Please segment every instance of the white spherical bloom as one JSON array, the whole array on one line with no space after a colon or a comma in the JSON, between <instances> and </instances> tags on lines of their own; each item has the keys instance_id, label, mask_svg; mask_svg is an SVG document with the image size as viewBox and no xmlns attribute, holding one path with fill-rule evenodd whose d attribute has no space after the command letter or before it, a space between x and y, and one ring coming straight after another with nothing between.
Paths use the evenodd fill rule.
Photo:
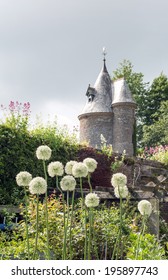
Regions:
<instances>
[{"instance_id":1,"label":"white spherical bloom","mask_svg":"<svg viewBox=\"0 0 168 280\"><path fill-rule=\"evenodd\" d=\"M88 174L88 170L87 166L83 163L81 162L77 162L79 163L74 164L72 168L72 175L77 178L86 177Z\"/></svg>"},{"instance_id":2,"label":"white spherical bloom","mask_svg":"<svg viewBox=\"0 0 168 280\"><path fill-rule=\"evenodd\" d=\"M96 160L92 158L87 158L83 160L83 163L86 164L87 167L89 172L91 173L94 172L97 167L97 163L98 164Z\"/></svg>"},{"instance_id":3,"label":"white spherical bloom","mask_svg":"<svg viewBox=\"0 0 168 280\"><path fill-rule=\"evenodd\" d=\"M32 180L32 176L29 172L25 171L21 171L21 172L17 174L16 179L17 185L20 186L28 186L31 180Z\"/></svg>"},{"instance_id":4,"label":"white spherical bloom","mask_svg":"<svg viewBox=\"0 0 168 280\"><path fill-rule=\"evenodd\" d=\"M65 170L66 174L72 175L72 168L74 165L75 163L76 165L77 161L70 161L68 162L67 162L65 166Z\"/></svg>"},{"instance_id":5,"label":"white spherical bloom","mask_svg":"<svg viewBox=\"0 0 168 280\"><path fill-rule=\"evenodd\" d=\"M121 198L119 197L123 198L126 198L128 195L129 194L127 186L122 186L118 187L115 187L114 189L114 193L117 198Z\"/></svg>"},{"instance_id":6,"label":"white spherical bloom","mask_svg":"<svg viewBox=\"0 0 168 280\"><path fill-rule=\"evenodd\" d=\"M65 175L67 176L64 176L60 182L61 189L64 191L72 191L74 190L76 185L76 181L74 177L70 175Z\"/></svg>"},{"instance_id":7,"label":"white spherical bloom","mask_svg":"<svg viewBox=\"0 0 168 280\"><path fill-rule=\"evenodd\" d=\"M119 186L121 187L126 185L127 183L127 178L124 174L120 173L115 173L117 174L113 174L111 181L111 183L114 188Z\"/></svg>"},{"instance_id":8,"label":"white spherical bloom","mask_svg":"<svg viewBox=\"0 0 168 280\"><path fill-rule=\"evenodd\" d=\"M36 177L32 179L29 184L29 190L31 194L44 194L47 190L47 183L45 179L41 177Z\"/></svg>"},{"instance_id":9,"label":"white spherical bloom","mask_svg":"<svg viewBox=\"0 0 168 280\"><path fill-rule=\"evenodd\" d=\"M99 198L97 194L95 193L90 193L86 195L85 200L85 204L88 208L93 207L97 207L99 204L100 199Z\"/></svg>"},{"instance_id":10,"label":"white spherical bloom","mask_svg":"<svg viewBox=\"0 0 168 280\"><path fill-rule=\"evenodd\" d=\"M62 163L58 161L54 161L56 162L51 162L48 166L48 173L50 177L58 176L62 176L64 172L64 167Z\"/></svg>"},{"instance_id":11,"label":"white spherical bloom","mask_svg":"<svg viewBox=\"0 0 168 280\"><path fill-rule=\"evenodd\" d=\"M146 200L141 200L138 204L138 210L140 211L141 215L145 215L150 216L150 215L152 212L152 206L150 202Z\"/></svg>"},{"instance_id":12,"label":"white spherical bloom","mask_svg":"<svg viewBox=\"0 0 168 280\"><path fill-rule=\"evenodd\" d=\"M46 145L42 145L38 147L36 151L36 155L39 160L49 160L51 156L51 152L52 152L50 148Z\"/></svg>"}]
</instances>

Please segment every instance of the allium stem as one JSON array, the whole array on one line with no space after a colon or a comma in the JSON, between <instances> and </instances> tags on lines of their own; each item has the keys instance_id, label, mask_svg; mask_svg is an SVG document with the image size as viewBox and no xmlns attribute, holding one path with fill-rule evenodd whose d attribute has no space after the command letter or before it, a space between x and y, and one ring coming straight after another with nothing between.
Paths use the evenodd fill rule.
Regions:
<instances>
[{"instance_id":1,"label":"allium stem","mask_svg":"<svg viewBox=\"0 0 168 280\"><path fill-rule=\"evenodd\" d=\"M45 198L45 204L46 220L46 225L47 241L47 258L49 261L50 257L49 244L49 233L48 218L48 207L47 202L48 200L47 191L46 189ZM46 183L47 181L47 174L45 161L43 159L43 165L45 177Z\"/></svg>"},{"instance_id":2,"label":"allium stem","mask_svg":"<svg viewBox=\"0 0 168 280\"><path fill-rule=\"evenodd\" d=\"M82 200L82 204L83 206L84 195L83 194L82 181L82 177L80 177L80 188Z\"/></svg>"},{"instance_id":3,"label":"allium stem","mask_svg":"<svg viewBox=\"0 0 168 280\"><path fill-rule=\"evenodd\" d=\"M85 240L84 255L84 260L88 259L87 258L87 245L88 241L87 230L87 221L86 208L86 204L85 207L84 212L85 210L84 214L85 212L85 218L84 216L85 220Z\"/></svg>"},{"instance_id":4,"label":"allium stem","mask_svg":"<svg viewBox=\"0 0 168 280\"><path fill-rule=\"evenodd\" d=\"M74 205L75 191L74 189L72 196L72 200L71 213L70 228L70 233L69 237L70 241L70 259L72 259L72 229L73 217Z\"/></svg>"},{"instance_id":5,"label":"allium stem","mask_svg":"<svg viewBox=\"0 0 168 280\"><path fill-rule=\"evenodd\" d=\"M90 208L89 209L89 232L88 247L88 260L92 259L91 258L91 250L92 238L93 224L93 211L92 207Z\"/></svg>"},{"instance_id":6,"label":"allium stem","mask_svg":"<svg viewBox=\"0 0 168 280\"><path fill-rule=\"evenodd\" d=\"M26 190L26 188L24 188L25 194L25 203L26 217L26 237L27 245L28 255L28 259L30 259L30 254L29 239L28 224L28 200Z\"/></svg>"},{"instance_id":7,"label":"allium stem","mask_svg":"<svg viewBox=\"0 0 168 280\"><path fill-rule=\"evenodd\" d=\"M92 189L91 180L91 176L89 172L88 173L88 183L90 188L90 192L94 191Z\"/></svg>"},{"instance_id":8,"label":"allium stem","mask_svg":"<svg viewBox=\"0 0 168 280\"><path fill-rule=\"evenodd\" d=\"M59 183L58 176L56 176L56 187L62 195L62 191L60 187L59 188Z\"/></svg>"},{"instance_id":9,"label":"allium stem","mask_svg":"<svg viewBox=\"0 0 168 280\"><path fill-rule=\"evenodd\" d=\"M144 234L146 225L146 221L147 217L146 215L143 215L142 224L141 230L139 235L138 238L137 245L135 253L135 260L137 260L139 255L139 251L141 243L141 238Z\"/></svg>"},{"instance_id":10,"label":"allium stem","mask_svg":"<svg viewBox=\"0 0 168 280\"><path fill-rule=\"evenodd\" d=\"M63 251L63 260L66 260L67 255L67 251L66 248L67 250L66 244L67 246L66 242L67 244L67 232L68 228L69 216L69 191L67 191L67 218L66 218L67 220L65 221L64 232L64 236Z\"/></svg>"},{"instance_id":11,"label":"allium stem","mask_svg":"<svg viewBox=\"0 0 168 280\"><path fill-rule=\"evenodd\" d=\"M118 258L118 254L120 249L121 249L120 244L121 246L120 242L121 244L122 229L123 222L122 217L122 198L120 194L120 223L118 232L116 241L114 247L112 257L111 259L114 260L116 254L116 259Z\"/></svg>"},{"instance_id":12,"label":"allium stem","mask_svg":"<svg viewBox=\"0 0 168 280\"><path fill-rule=\"evenodd\" d=\"M37 194L36 210L36 233L35 242L35 246L33 258L34 260L36 258L36 254L38 241L38 231L39 217L39 194Z\"/></svg>"}]
</instances>

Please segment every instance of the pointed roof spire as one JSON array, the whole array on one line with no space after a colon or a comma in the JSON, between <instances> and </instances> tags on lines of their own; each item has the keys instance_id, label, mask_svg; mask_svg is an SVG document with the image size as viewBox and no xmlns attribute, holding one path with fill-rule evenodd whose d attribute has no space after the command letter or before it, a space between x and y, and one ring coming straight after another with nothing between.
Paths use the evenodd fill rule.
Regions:
<instances>
[{"instance_id":1,"label":"pointed roof spire","mask_svg":"<svg viewBox=\"0 0 168 280\"><path fill-rule=\"evenodd\" d=\"M103 72L107 72L108 73L106 66L106 56L107 54L106 49L107 48L103 47L103 52L102 52L104 59L103 58L104 63L103 67L102 71L103 69Z\"/></svg>"}]
</instances>

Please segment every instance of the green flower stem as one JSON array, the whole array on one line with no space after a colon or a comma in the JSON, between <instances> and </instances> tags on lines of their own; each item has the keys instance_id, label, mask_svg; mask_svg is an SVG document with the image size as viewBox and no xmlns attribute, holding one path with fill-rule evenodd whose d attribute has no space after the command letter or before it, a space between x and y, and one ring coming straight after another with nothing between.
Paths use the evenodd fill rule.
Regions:
<instances>
[{"instance_id":1,"label":"green flower stem","mask_svg":"<svg viewBox=\"0 0 168 280\"><path fill-rule=\"evenodd\" d=\"M60 187L59 186L59 180L57 175L56 178L56 186L60 193L62 194L62 191Z\"/></svg>"},{"instance_id":2,"label":"green flower stem","mask_svg":"<svg viewBox=\"0 0 168 280\"><path fill-rule=\"evenodd\" d=\"M144 234L146 225L147 216L145 215L143 215L142 224L141 230L138 238L136 251L135 252L135 260L137 260L138 259L139 251L141 243L141 238Z\"/></svg>"},{"instance_id":3,"label":"green flower stem","mask_svg":"<svg viewBox=\"0 0 168 280\"><path fill-rule=\"evenodd\" d=\"M115 255L116 252L116 259L118 258L118 254L120 249L121 249L120 244L121 246L120 242L121 244L122 229L123 224L122 213L123 212L122 209L122 198L120 194L120 190L119 189L120 203L120 222L119 229L116 241L113 252L112 256L112 260L114 259ZM117 248L117 252L116 250Z\"/></svg>"},{"instance_id":4,"label":"green flower stem","mask_svg":"<svg viewBox=\"0 0 168 280\"><path fill-rule=\"evenodd\" d=\"M82 184L82 177L80 177L80 188L82 200L82 205L83 207L83 202L84 198Z\"/></svg>"},{"instance_id":5,"label":"green flower stem","mask_svg":"<svg viewBox=\"0 0 168 280\"><path fill-rule=\"evenodd\" d=\"M67 219L65 223L64 232L64 236L63 251L63 260L66 260L67 254L67 249L66 251L67 247L66 245L67 241L67 232L68 228L69 216L69 191L67 191Z\"/></svg>"},{"instance_id":6,"label":"green flower stem","mask_svg":"<svg viewBox=\"0 0 168 280\"><path fill-rule=\"evenodd\" d=\"M86 206L84 207L84 211L85 217L84 215L85 225L85 239L84 254L84 260L88 259L87 258L87 217L86 213L87 209L86 211ZM82 213L83 211L84 201L84 197L82 183L82 177L80 177L80 188L82 200L81 209Z\"/></svg>"},{"instance_id":7,"label":"green flower stem","mask_svg":"<svg viewBox=\"0 0 168 280\"><path fill-rule=\"evenodd\" d=\"M59 186L59 183L58 176L56 176L56 188L59 190L62 195L63 208L64 218L64 229L65 227L65 199L64 194L62 190Z\"/></svg>"},{"instance_id":8,"label":"green flower stem","mask_svg":"<svg viewBox=\"0 0 168 280\"><path fill-rule=\"evenodd\" d=\"M49 261L50 257L49 244L49 232L48 217L48 207L47 203L48 199L47 195L47 191L46 190L45 197L45 205L46 219L46 223L47 239L47 258ZM47 174L45 161L43 159L43 165L45 177L46 183L47 181Z\"/></svg>"},{"instance_id":9,"label":"green flower stem","mask_svg":"<svg viewBox=\"0 0 168 280\"><path fill-rule=\"evenodd\" d=\"M37 194L36 210L36 233L35 242L35 246L33 258L34 260L36 258L36 254L38 241L38 231L39 217L39 194Z\"/></svg>"},{"instance_id":10,"label":"green flower stem","mask_svg":"<svg viewBox=\"0 0 168 280\"><path fill-rule=\"evenodd\" d=\"M85 212L85 218L84 216L85 220L85 239L84 254L84 260L88 259L87 258L87 245L88 241L87 230L87 218L86 211L87 213L86 204L85 207L84 212L85 210L84 214Z\"/></svg>"},{"instance_id":11,"label":"green flower stem","mask_svg":"<svg viewBox=\"0 0 168 280\"><path fill-rule=\"evenodd\" d=\"M121 244L122 230L123 221L122 218L122 199L120 195L120 220L119 235L118 244L117 248L116 259L118 259L119 250L121 250Z\"/></svg>"},{"instance_id":12,"label":"green flower stem","mask_svg":"<svg viewBox=\"0 0 168 280\"><path fill-rule=\"evenodd\" d=\"M91 250L92 238L93 224L93 210L92 206L89 210L89 231L88 246L88 260L91 260Z\"/></svg>"},{"instance_id":13,"label":"green flower stem","mask_svg":"<svg viewBox=\"0 0 168 280\"><path fill-rule=\"evenodd\" d=\"M69 237L70 241L70 259L72 259L72 229L73 217L74 205L75 191L74 189L72 196L72 201L71 212L70 227L70 233Z\"/></svg>"},{"instance_id":14,"label":"green flower stem","mask_svg":"<svg viewBox=\"0 0 168 280\"><path fill-rule=\"evenodd\" d=\"M91 194L93 190L93 188L92 190L91 179L91 175L92 174L88 173L88 182L90 189Z\"/></svg>"},{"instance_id":15,"label":"green flower stem","mask_svg":"<svg viewBox=\"0 0 168 280\"><path fill-rule=\"evenodd\" d=\"M27 245L28 255L28 259L30 259L30 252L29 239L28 224L28 200L27 195L26 188L24 188L25 196L25 203L26 217L26 237Z\"/></svg>"}]
</instances>

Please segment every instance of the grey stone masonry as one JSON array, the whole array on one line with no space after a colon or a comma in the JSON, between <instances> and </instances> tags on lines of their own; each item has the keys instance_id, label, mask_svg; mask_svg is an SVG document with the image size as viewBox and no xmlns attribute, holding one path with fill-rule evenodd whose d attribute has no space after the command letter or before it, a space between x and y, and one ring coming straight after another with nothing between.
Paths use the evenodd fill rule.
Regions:
<instances>
[{"instance_id":1,"label":"grey stone masonry","mask_svg":"<svg viewBox=\"0 0 168 280\"><path fill-rule=\"evenodd\" d=\"M112 112L97 112L93 113L83 114L79 116L80 124L80 142L87 142L89 146L97 148L101 148L101 133L107 141L107 145L112 143Z\"/></svg>"},{"instance_id":2,"label":"grey stone masonry","mask_svg":"<svg viewBox=\"0 0 168 280\"><path fill-rule=\"evenodd\" d=\"M125 149L126 154L130 156L134 155L133 154L133 139L132 141L133 135L133 130L135 121L134 110L135 109L134 104L132 104L126 103L120 104L122 103L118 103L111 106L113 106L113 116L112 131L113 137L112 142L113 150L118 153L122 154Z\"/></svg>"}]
</instances>

